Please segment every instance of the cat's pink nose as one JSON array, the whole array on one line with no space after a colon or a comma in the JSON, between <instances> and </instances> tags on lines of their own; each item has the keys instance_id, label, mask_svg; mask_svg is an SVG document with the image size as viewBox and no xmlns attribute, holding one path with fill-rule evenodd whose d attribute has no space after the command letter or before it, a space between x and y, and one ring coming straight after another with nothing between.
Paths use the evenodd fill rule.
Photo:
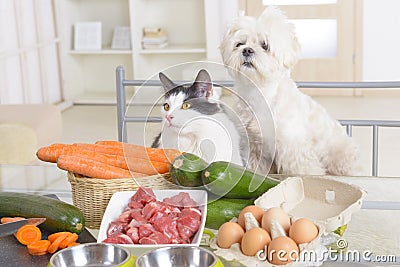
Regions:
<instances>
[{"instance_id":1,"label":"cat's pink nose","mask_svg":"<svg viewBox=\"0 0 400 267\"><path fill-rule=\"evenodd\" d=\"M171 115L167 115L165 116L169 123L170 121L171 123L171 120L175 117Z\"/></svg>"}]
</instances>

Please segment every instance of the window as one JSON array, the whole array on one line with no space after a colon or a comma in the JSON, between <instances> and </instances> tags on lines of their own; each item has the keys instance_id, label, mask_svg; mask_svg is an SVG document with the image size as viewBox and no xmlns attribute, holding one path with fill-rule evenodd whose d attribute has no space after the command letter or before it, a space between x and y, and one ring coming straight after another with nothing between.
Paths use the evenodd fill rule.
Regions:
<instances>
[{"instance_id":1,"label":"window","mask_svg":"<svg viewBox=\"0 0 400 267\"><path fill-rule=\"evenodd\" d=\"M0 104L26 104L51 103L55 104L63 101L63 93L60 60L60 40L58 36L55 12L55 0L0 0Z\"/></svg>"}]
</instances>

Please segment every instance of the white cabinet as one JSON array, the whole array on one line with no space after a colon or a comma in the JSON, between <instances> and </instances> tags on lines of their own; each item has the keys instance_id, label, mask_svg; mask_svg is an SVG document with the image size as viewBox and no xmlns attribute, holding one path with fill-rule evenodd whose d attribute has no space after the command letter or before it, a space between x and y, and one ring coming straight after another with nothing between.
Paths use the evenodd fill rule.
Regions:
<instances>
[{"instance_id":1,"label":"white cabinet","mask_svg":"<svg viewBox=\"0 0 400 267\"><path fill-rule=\"evenodd\" d=\"M124 65L127 79L158 79L158 72L164 71L174 79L193 79L195 74L182 68L170 68L183 63L208 60L218 61L218 43L221 33L221 19L227 16L218 16L228 5L231 11L235 1L195 0L105 0L98 1L89 0L64 0L64 25L68 50L66 54L66 84L71 98L76 103L115 103L115 70L118 65ZM74 51L73 46L73 25L77 22L86 22L99 20L102 24L102 49L98 51ZM167 31L169 46L158 49L143 49L142 45L143 27L163 28ZM131 30L132 46L127 50L114 50L110 49L113 31L116 26L129 26ZM147 88L142 97L137 98L143 102L153 102L154 98L159 92L160 88Z\"/></svg>"}]
</instances>

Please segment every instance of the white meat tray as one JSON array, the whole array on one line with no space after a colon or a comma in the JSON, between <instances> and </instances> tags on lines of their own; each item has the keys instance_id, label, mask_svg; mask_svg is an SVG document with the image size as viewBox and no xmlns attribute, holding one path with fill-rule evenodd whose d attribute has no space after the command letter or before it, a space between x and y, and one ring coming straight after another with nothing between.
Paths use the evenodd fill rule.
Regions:
<instances>
[{"instance_id":1,"label":"white meat tray","mask_svg":"<svg viewBox=\"0 0 400 267\"><path fill-rule=\"evenodd\" d=\"M161 201L165 198L174 196L182 192L188 193L193 200L198 203L198 207L202 213L201 220L201 224L199 229L193 238L192 243L190 244L174 244L174 246L199 246L201 241L202 234L204 229L207 211L207 192L204 190L153 190L157 200ZM99 243L107 237L107 230L110 223L118 218L123 211L127 206L130 199L137 191L123 191L121 192L117 192L113 194L106 208L101 224L97 241ZM133 255L137 257L146 252L161 247L172 246L169 244L152 245L136 244L120 244L120 246L127 248Z\"/></svg>"}]
</instances>

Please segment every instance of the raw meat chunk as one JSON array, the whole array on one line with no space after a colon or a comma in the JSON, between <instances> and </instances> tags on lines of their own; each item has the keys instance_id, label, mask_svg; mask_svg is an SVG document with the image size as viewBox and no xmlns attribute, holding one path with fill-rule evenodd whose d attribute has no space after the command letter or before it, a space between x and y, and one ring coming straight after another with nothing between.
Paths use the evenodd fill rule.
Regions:
<instances>
[{"instance_id":1,"label":"raw meat chunk","mask_svg":"<svg viewBox=\"0 0 400 267\"><path fill-rule=\"evenodd\" d=\"M167 237L163 234L159 232L155 232L150 235L151 236L145 237L139 240L139 243L142 244L169 244L170 242L169 238Z\"/></svg>"},{"instance_id":2,"label":"raw meat chunk","mask_svg":"<svg viewBox=\"0 0 400 267\"><path fill-rule=\"evenodd\" d=\"M133 244L133 242L131 238L128 235L120 233L109 237L102 241L104 243L121 244Z\"/></svg>"},{"instance_id":3,"label":"raw meat chunk","mask_svg":"<svg viewBox=\"0 0 400 267\"><path fill-rule=\"evenodd\" d=\"M152 201L155 201L156 199L155 195L152 189L151 188L139 187L138 191L131 197L130 201L138 202L144 205Z\"/></svg>"},{"instance_id":4,"label":"raw meat chunk","mask_svg":"<svg viewBox=\"0 0 400 267\"><path fill-rule=\"evenodd\" d=\"M110 237L119 233L123 233L125 226L126 228L127 223L122 222L118 221L115 221L110 223L107 232L107 237Z\"/></svg>"}]
</instances>

